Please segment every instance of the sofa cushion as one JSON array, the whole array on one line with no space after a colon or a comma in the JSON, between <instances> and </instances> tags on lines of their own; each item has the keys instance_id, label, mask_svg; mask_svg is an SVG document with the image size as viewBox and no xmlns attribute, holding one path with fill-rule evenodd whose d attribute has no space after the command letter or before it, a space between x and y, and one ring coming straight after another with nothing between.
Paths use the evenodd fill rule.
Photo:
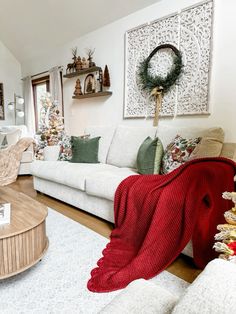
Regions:
<instances>
[{"instance_id":1,"label":"sofa cushion","mask_svg":"<svg viewBox=\"0 0 236 314\"><path fill-rule=\"evenodd\" d=\"M71 163L67 161L45 161L35 160L31 165L31 174L37 177L39 177L47 180L52 181L85 191L85 181L88 176L93 173L100 172L104 170L116 168L110 165L104 164L98 164L76 163Z\"/></svg>"},{"instance_id":2,"label":"sofa cushion","mask_svg":"<svg viewBox=\"0 0 236 314\"><path fill-rule=\"evenodd\" d=\"M92 137L96 137L100 136L98 156L98 161L102 163L106 163L108 152L112 139L114 134L115 128L110 126L90 126L85 129L85 134L89 134L91 138Z\"/></svg>"},{"instance_id":3,"label":"sofa cushion","mask_svg":"<svg viewBox=\"0 0 236 314\"><path fill-rule=\"evenodd\" d=\"M139 279L132 282L123 290L104 308L98 313L103 314L131 314L152 314L156 313L161 314L167 314L171 313L175 305L178 300L178 297L165 289L161 287L143 279Z\"/></svg>"},{"instance_id":4,"label":"sofa cushion","mask_svg":"<svg viewBox=\"0 0 236 314\"><path fill-rule=\"evenodd\" d=\"M155 138L156 128L152 127L136 127L118 126L114 135L108 154L107 163L113 165L120 167L124 167L135 168L137 167L136 162L137 154L140 146L145 139L149 136Z\"/></svg>"},{"instance_id":5,"label":"sofa cushion","mask_svg":"<svg viewBox=\"0 0 236 314\"><path fill-rule=\"evenodd\" d=\"M236 269L235 264L230 262L219 259L215 259L209 263L201 274L197 278L187 289L185 293L176 306L173 312L174 314L193 313L209 313L220 314L235 313L236 303Z\"/></svg>"},{"instance_id":6,"label":"sofa cushion","mask_svg":"<svg viewBox=\"0 0 236 314\"><path fill-rule=\"evenodd\" d=\"M118 168L113 166L113 168L107 169L100 172L91 173L91 174L86 177L86 192L87 194L107 199L113 201L114 201L114 198L115 192L119 184L126 178L131 175L135 175L139 174L134 169L128 168Z\"/></svg>"}]
</instances>

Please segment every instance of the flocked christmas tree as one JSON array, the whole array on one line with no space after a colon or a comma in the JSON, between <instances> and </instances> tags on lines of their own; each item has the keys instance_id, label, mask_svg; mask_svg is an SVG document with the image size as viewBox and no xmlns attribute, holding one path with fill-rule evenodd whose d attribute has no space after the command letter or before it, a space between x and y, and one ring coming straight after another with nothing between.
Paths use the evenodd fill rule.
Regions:
<instances>
[{"instance_id":1,"label":"flocked christmas tree","mask_svg":"<svg viewBox=\"0 0 236 314\"><path fill-rule=\"evenodd\" d=\"M41 99L41 104L42 104L40 112L40 117L39 130L36 135L36 141L37 145L36 150L36 159L43 159L43 151L44 147L49 146L58 145L64 135L64 122L59 109L56 101L53 102L49 93L46 93Z\"/></svg>"}]
</instances>

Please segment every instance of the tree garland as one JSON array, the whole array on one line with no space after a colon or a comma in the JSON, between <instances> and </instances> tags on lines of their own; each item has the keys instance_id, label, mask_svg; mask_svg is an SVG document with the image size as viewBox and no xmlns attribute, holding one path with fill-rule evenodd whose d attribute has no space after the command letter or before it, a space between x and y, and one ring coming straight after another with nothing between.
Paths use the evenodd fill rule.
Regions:
<instances>
[{"instance_id":1,"label":"tree garland","mask_svg":"<svg viewBox=\"0 0 236 314\"><path fill-rule=\"evenodd\" d=\"M159 112L160 110L162 98L163 94L166 93L179 77L183 66L181 53L177 48L170 44L164 44L155 48L148 57L148 58L143 61L140 65L138 73L143 90L147 90L151 93L150 96L156 96L156 110L155 114L154 125L157 125ZM149 73L150 66L150 61L155 54L160 50L167 48L171 49L175 54L173 58L173 64L171 69L165 78L158 75L154 76Z\"/></svg>"}]
</instances>

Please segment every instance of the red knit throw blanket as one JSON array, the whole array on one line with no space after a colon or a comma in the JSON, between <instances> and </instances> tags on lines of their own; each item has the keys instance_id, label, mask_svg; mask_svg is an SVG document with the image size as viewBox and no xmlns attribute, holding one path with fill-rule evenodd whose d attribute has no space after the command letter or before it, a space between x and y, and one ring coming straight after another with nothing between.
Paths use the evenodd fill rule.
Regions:
<instances>
[{"instance_id":1,"label":"red knit throw blanket","mask_svg":"<svg viewBox=\"0 0 236 314\"><path fill-rule=\"evenodd\" d=\"M224 158L204 158L188 162L177 169L166 175L153 175L131 176L124 180L119 186L116 192L114 208L115 212L115 229L111 232L110 241L103 251L103 256L97 263L98 267L92 270L91 278L88 282L88 290L95 292L107 292L123 288L132 281L139 278L149 279L164 270L179 255L192 237L194 260L198 268L203 268L208 262L216 256L212 248L217 224L224 223L223 213L232 207L232 203L222 198L222 192L234 190L233 178L236 171L236 163Z\"/></svg>"}]
</instances>

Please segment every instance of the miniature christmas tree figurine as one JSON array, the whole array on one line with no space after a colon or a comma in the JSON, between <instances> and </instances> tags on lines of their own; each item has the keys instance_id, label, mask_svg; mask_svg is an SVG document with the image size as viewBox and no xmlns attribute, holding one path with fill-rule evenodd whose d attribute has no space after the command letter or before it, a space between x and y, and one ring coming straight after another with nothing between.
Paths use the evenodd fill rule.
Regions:
<instances>
[{"instance_id":1,"label":"miniature christmas tree figurine","mask_svg":"<svg viewBox=\"0 0 236 314\"><path fill-rule=\"evenodd\" d=\"M92 93L93 91L93 87L91 78L90 76L87 84L86 91L88 93Z\"/></svg>"},{"instance_id":2,"label":"miniature christmas tree figurine","mask_svg":"<svg viewBox=\"0 0 236 314\"><path fill-rule=\"evenodd\" d=\"M106 65L104 70L103 81L103 86L106 87L110 87L110 78L109 71L107 65Z\"/></svg>"},{"instance_id":3,"label":"miniature christmas tree figurine","mask_svg":"<svg viewBox=\"0 0 236 314\"><path fill-rule=\"evenodd\" d=\"M76 83L74 94L75 96L82 95L81 84L80 80L78 79L77 78Z\"/></svg>"},{"instance_id":4,"label":"miniature christmas tree figurine","mask_svg":"<svg viewBox=\"0 0 236 314\"><path fill-rule=\"evenodd\" d=\"M36 144L37 142L36 151L36 159L43 159L43 151L44 147L49 146L58 145L62 138L64 134L64 124L63 119L58 108L57 101L52 102L50 94L46 93L41 99L42 106L40 113L40 119L39 130L36 135Z\"/></svg>"}]
</instances>

